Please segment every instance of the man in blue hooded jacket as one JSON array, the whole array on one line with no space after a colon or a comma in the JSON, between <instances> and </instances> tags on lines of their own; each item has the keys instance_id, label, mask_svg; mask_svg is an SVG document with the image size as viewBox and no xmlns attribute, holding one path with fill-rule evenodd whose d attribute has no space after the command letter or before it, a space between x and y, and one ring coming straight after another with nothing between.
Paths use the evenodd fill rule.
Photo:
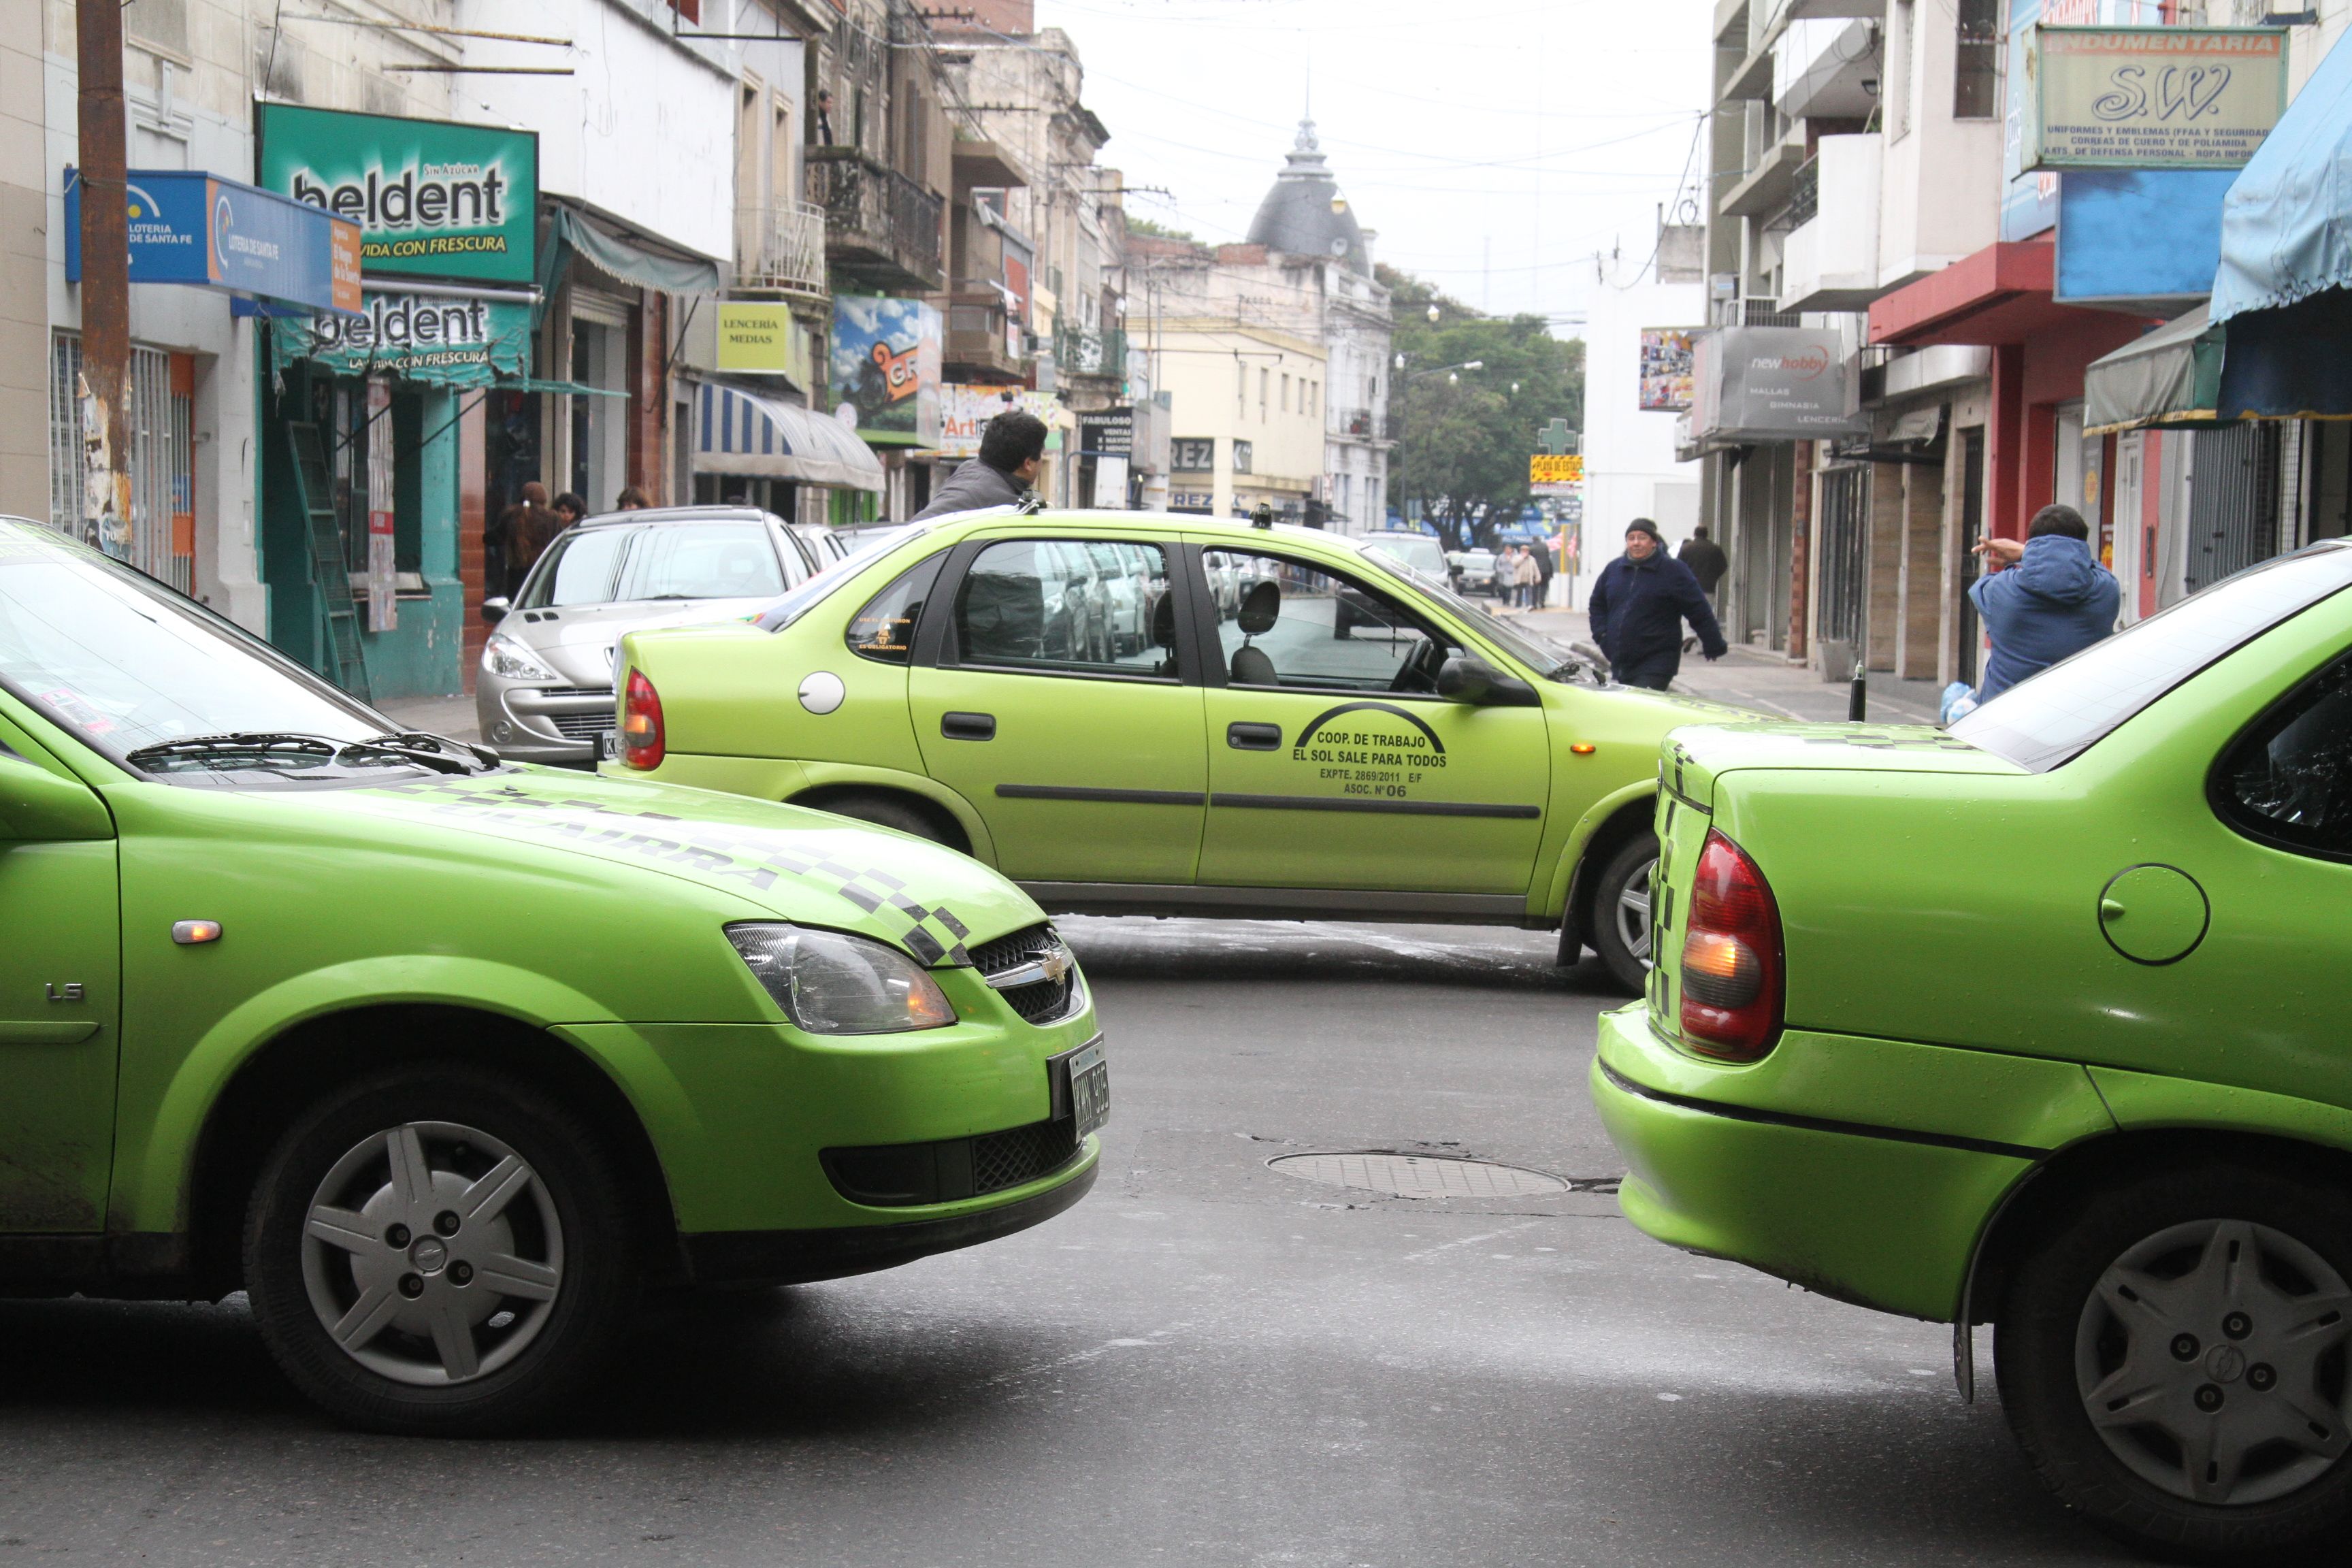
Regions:
<instances>
[{"instance_id":1,"label":"man in blue hooded jacket","mask_svg":"<svg viewBox=\"0 0 2352 1568\"><path fill-rule=\"evenodd\" d=\"M2089 528L2080 511L2059 503L2043 508L2032 519L2024 542L1991 539L1979 547L1991 569L1968 589L1987 631L1991 647L1975 699L1979 703L2108 636L2114 631L2121 596L2116 578L2098 564L2088 545Z\"/></svg>"},{"instance_id":2,"label":"man in blue hooded jacket","mask_svg":"<svg viewBox=\"0 0 2352 1568\"><path fill-rule=\"evenodd\" d=\"M1662 538L1651 520L1637 517L1627 525L1624 554L1603 568L1590 595L1588 611L1592 637L1611 662L1613 678L1622 685L1666 690L1679 668L1685 619L1698 636L1705 658L1719 659L1727 650L1708 599L1690 568L1665 554Z\"/></svg>"}]
</instances>

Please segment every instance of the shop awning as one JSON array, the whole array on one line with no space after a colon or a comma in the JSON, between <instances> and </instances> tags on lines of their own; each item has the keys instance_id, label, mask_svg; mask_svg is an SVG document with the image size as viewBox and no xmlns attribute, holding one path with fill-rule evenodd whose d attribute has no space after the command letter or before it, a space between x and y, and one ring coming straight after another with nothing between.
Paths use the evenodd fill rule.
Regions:
<instances>
[{"instance_id":1,"label":"shop awning","mask_svg":"<svg viewBox=\"0 0 2352 1568\"><path fill-rule=\"evenodd\" d=\"M2223 417L2352 418L2352 289L2337 287L2280 308L2245 310L2225 322L2226 352L2219 379L2219 411Z\"/></svg>"},{"instance_id":2,"label":"shop awning","mask_svg":"<svg viewBox=\"0 0 2352 1568\"><path fill-rule=\"evenodd\" d=\"M2158 426L2216 420L2223 363L2224 331L2202 306L2092 362L2084 374L2084 433L2098 434Z\"/></svg>"},{"instance_id":3,"label":"shop awning","mask_svg":"<svg viewBox=\"0 0 2352 1568\"><path fill-rule=\"evenodd\" d=\"M541 293L540 310L543 313L574 254L617 280L668 293L717 293L722 286L719 267L709 259L667 256L604 230L573 209L559 205L551 209L549 232L541 252L538 280Z\"/></svg>"},{"instance_id":4,"label":"shop awning","mask_svg":"<svg viewBox=\"0 0 2352 1568\"><path fill-rule=\"evenodd\" d=\"M788 403L708 382L699 388L692 465L696 472L790 479L819 485L881 492L887 486L882 464L866 442L838 421Z\"/></svg>"},{"instance_id":5,"label":"shop awning","mask_svg":"<svg viewBox=\"0 0 2352 1568\"><path fill-rule=\"evenodd\" d=\"M2220 263L2210 301L2212 320L2228 322L2246 311L2282 309L2326 289L2352 287L2352 51L2339 38L2237 178L2224 201Z\"/></svg>"}]
</instances>

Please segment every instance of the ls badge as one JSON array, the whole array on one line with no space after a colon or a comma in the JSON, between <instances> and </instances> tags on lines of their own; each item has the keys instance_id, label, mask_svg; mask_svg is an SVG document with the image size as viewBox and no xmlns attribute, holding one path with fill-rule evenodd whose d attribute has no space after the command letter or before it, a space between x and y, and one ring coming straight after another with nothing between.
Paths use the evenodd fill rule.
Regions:
<instances>
[{"instance_id":1,"label":"ls badge","mask_svg":"<svg viewBox=\"0 0 2352 1568\"><path fill-rule=\"evenodd\" d=\"M47 983L45 987L47 999L51 1004L67 1003L79 1003L87 999L84 983L66 983L61 986L56 983Z\"/></svg>"}]
</instances>

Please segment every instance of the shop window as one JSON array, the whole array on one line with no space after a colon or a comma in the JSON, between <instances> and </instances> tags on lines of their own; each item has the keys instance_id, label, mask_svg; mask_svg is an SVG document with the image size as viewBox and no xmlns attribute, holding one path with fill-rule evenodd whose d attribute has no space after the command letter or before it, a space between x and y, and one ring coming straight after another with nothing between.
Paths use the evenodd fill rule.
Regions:
<instances>
[{"instance_id":1,"label":"shop window","mask_svg":"<svg viewBox=\"0 0 2352 1568\"><path fill-rule=\"evenodd\" d=\"M135 346L131 357L131 417L129 455L131 481L131 513L129 538L109 548L134 567L184 592L192 592L194 547L194 357ZM53 338L51 366L51 525L78 538L84 509L84 418L80 397L81 342L78 334L59 333Z\"/></svg>"},{"instance_id":2,"label":"shop window","mask_svg":"<svg viewBox=\"0 0 2352 1568\"><path fill-rule=\"evenodd\" d=\"M1236 440L1233 446L1233 471L1236 474L1254 474L1254 442Z\"/></svg>"},{"instance_id":3,"label":"shop window","mask_svg":"<svg viewBox=\"0 0 2352 1568\"><path fill-rule=\"evenodd\" d=\"M429 597L429 591L422 581L423 499L422 457L425 428L423 395L414 392L395 392L392 405L394 455L394 572L413 579L401 584L403 594Z\"/></svg>"}]
</instances>

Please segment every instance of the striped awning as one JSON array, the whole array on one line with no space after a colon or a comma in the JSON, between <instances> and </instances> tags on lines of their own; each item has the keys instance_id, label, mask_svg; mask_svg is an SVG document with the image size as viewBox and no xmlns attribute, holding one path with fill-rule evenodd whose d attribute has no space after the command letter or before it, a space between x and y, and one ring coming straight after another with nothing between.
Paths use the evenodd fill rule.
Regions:
<instances>
[{"instance_id":1,"label":"striped awning","mask_svg":"<svg viewBox=\"0 0 2352 1568\"><path fill-rule=\"evenodd\" d=\"M870 447L852 430L836 420L780 400L707 382L699 387L692 467L696 472L788 479L824 486L881 492L886 487L884 469Z\"/></svg>"}]
</instances>

